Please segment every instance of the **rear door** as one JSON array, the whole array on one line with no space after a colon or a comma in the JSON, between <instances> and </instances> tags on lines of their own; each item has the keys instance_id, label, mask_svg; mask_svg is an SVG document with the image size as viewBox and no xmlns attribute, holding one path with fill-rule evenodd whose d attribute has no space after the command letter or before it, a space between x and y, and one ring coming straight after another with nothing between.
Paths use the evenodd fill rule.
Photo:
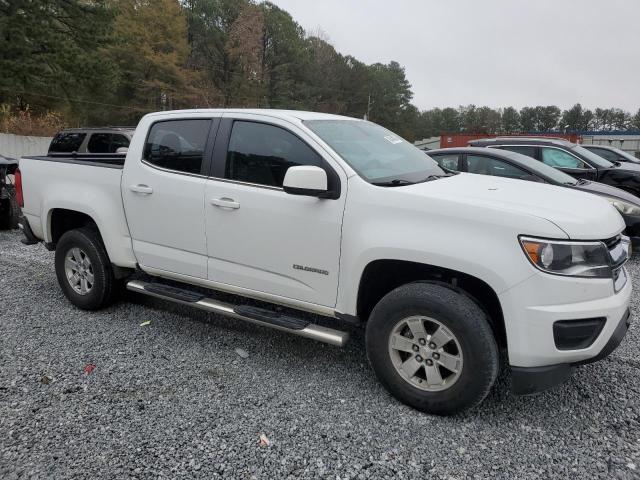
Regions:
<instances>
[{"instance_id":1,"label":"rear door","mask_svg":"<svg viewBox=\"0 0 640 480\"><path fill-rule=\"evenodd\" d=\"M207 253L204 220L204 191L215 133L219 124L219 118L194 118L156 121L149 126L140 126L149 130L144 144L131 149L128 155L122 180L122 192L127 222L130 230L135 255L140 266L147 271L161 273L166 272L205 279L207 275ZM142 153L135 157L133 151Z\"/></svg>"},{"instance_id":2,"label":"rear door","mask_svg":"<svg viewBox=\"0 0 640 480\"><path fill-rule=\"evenodd\" d=\"M259 296L288 298L324 306L334 306L336 301L339 269L341 230L346 194L346 176L338 164L299 126L277 118L250 114L225 114L216 143L212 178L206 183L205 204L209 280L221 285L231 286L245 293L257 292ZM284 192L282 184L287 168L295 165L316 165L326 170L330 189L340 192L337 199L321 199L316 197L292 195Z\"/></svg>"}]
</instances>

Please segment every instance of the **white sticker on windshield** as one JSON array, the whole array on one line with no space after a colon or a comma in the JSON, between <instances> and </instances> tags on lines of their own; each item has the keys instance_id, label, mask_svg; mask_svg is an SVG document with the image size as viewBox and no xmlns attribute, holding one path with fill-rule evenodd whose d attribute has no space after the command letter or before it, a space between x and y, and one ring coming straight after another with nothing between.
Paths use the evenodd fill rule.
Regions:
<instances>
[{"instance_id":1,"label":"white sticker on windshield","mask_svg":"<svg viewBox=\"0 0 640 480\"><path fill-rule=\"evenodd\" d=\"M402 143L403 140L400 138L396 136L390 135L384 137L386 140L393 144L397 144Z\"/></svg>"}]
</instances>

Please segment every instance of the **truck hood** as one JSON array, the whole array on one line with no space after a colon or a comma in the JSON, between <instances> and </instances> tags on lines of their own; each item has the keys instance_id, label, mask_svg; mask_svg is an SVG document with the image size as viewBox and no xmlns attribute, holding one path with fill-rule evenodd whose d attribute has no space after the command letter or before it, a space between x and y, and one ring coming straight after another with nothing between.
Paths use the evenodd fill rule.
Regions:
<instances>
[{"instance_id":1,"label":"truck hood","mask_svg":"<svg viewBox=\"0 0 640 480\"><path fill-rule=\"evenodd\" d=\"M567 234L570 239L606 239L614 236L624 229L624 221L616 209L606 200L598 196L572 189L522 180L510 179L472 174L461 173L453 176L402 187L395 187L417 197L448 200L459 204L467 204L488 209L507 211L524 216L533 216L545 219L554 224Z\"/></svg>"}]
</instances>

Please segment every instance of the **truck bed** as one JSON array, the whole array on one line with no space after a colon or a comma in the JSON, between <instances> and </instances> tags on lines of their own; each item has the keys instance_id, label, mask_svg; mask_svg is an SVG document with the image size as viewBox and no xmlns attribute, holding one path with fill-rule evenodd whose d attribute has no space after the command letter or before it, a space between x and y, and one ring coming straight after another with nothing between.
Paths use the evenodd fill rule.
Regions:
<instances>
[{"instance_id":1,"label":"truck bed","mask_svg":"<svg viewBox=\"0 0 640 480\"><path fill-rule=\"evenodd\" d=\"M26 156L21 158L32 160L65 163L77 164L100 167L122 169L124 165L126 156L125 154L76 154L72 155L64 154L51 154L44 156Z\"/></svg>"}]
</instances>

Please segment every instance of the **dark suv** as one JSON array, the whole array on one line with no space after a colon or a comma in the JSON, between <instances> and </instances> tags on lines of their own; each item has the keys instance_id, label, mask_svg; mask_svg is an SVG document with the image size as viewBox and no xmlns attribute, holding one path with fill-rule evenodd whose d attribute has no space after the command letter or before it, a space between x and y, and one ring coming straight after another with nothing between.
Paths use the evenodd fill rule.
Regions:
<instances>
[{"instance_id":1,"label":"dark suv","mask_svg":"<svg viewBox=\"0 0 640 480\"><path fill-rule=\"evenodd\" d=\"M56 134L51 142L48 154L70 154L74 153L81 154L93 153L98 154L109 154L122 153L122 150L118 151L118 149L128 148L135 129L132 127L107 127L103 128L82 128L66 129Z\"/></svg>"},{"instance_id":2,"label":"dark suv","mask_svg":"<svg viewBox=\"0 0 640 480\"><path fill-rule=\"evenodd\" d=\"M469 142L469 146L495 148L512 151L526 155L567 173L576 178L596 181L622 189L636 196L640 196L640 165L629 162L617 162L613 163L578 145L562 139L514 137L498 137L498 138L475 140Z\"/></svg>"},{"instance_id":3,"label":"dark suv","mask_svg":"<svg viewBox=\"0 0 640 480\"><path fill-rule=\"evenodd\" d=\"M588 145L583 143L582 147L612 162L625 162L640 163L640 159L634 156L629 153L622 150L614 147L596 144Z\"/></svg>"}]
</instances>

